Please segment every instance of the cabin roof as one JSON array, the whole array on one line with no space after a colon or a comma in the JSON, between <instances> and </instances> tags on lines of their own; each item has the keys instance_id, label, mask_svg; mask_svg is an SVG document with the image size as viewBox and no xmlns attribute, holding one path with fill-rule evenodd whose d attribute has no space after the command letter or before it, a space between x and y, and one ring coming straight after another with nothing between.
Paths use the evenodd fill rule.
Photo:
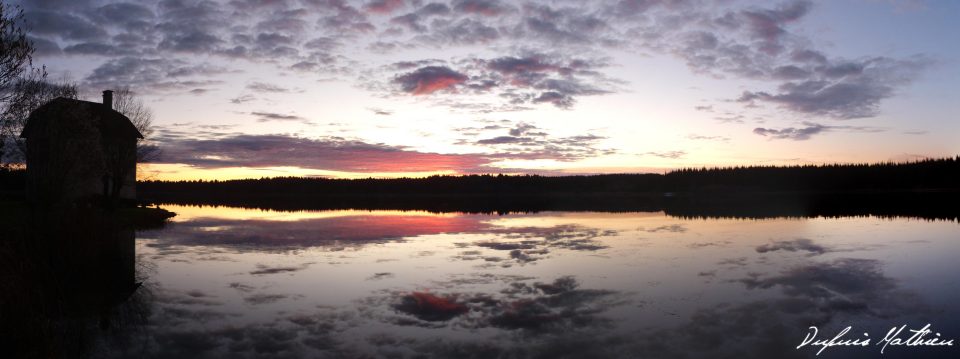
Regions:
<instances>
[{"instance_id":1,"label":"cabin roof","mask_svg":"<svg viewBox=\"0 0 960 359\"><path fill-rule=\"evenodd\" d=\"M62 121L79 118L90 120L100 119L96 122L101 135L118 138L127 137L135 137L143 140L143 136L132 123L129 118L101 103L58 97L39 107L30 113L27 123L19 136L23 138L29 138L33 132L40 131L48 125L50 121Z\"/></svg>"}]
</instances>

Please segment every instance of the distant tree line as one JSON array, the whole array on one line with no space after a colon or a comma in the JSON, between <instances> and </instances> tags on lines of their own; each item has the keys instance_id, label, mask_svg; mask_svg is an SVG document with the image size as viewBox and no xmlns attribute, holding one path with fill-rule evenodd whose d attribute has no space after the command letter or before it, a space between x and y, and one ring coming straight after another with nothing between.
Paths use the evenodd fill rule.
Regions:
<instances>
[{"instance_id":1,"label":"distant tree line","mask_svg":"<svg viewBox=\"0 0 960 359\"><path fill-rule=\"evenodd\" d=\"M927 159L909 162L890 162L870 164L842 164L787 166L759 166L689 169L681 169L667 173L662 179L662 189L666 191L749 191L753 190L766 191L865 191L960 189L960 156L936 159Z\"/></svg>"},{"instance_id":2,"label":"distant tree line","mask_svg":"<svg viewBox=\"0 0 960 359\"><path fill-rule=\"evenodd\" d=\"M219 181L146 181L139 184L139 191L148 197L179 193L203 196L241 196L255 194L293 194L297 196L332 195L518 195L574 193L691 193L793 192L942 190L960 190L960 156L949 158L929 159L899 163L810 165L798 166L763 166L681 169L662 174L620 174L554 177L533 175L510 176L506 175L433 176L425 178L365 179L343 179L288 177Z\"/></svg>"},{"instance_id":3,"label":"distant tree line","mask_svg":"<svg viewBox=\"0 0 960 359\"><path fill-rule=\"evenodd\" d=\"M663 174L617 174L576 176L500 175L435 176L423 178L365 179L341 179L298 177L284 177L236 180L144 181L137 185L143 198L179 194L203 197L216 196L282 195L310 196L343 195L521 195L575 193L733 193L756 192L814 192L960 190L960 156L895 163L810 165L796 166L759 166L679 169ZM15 191L23 187L23 171L16 169L0 169L0 190Z\"/></svg>"},{"instance_id":4,"label":"distant tree line","mask_svg":"<svg viewBox=\"0 0 960 359\"><path fill-rule=\"evenodd\" d=\"M293 211L307 210L354 209L424 210L436 212L501 213L552 211L595 211L610 212L663 211L671 215L685 217L725 217L748 218L832 216L862 216L907 217L956 221L960 215L960 157L897 163L806 166L766 166L682 169L662 174L623 174L561 177L484 175L386 179L335 179L290 177L221 181L145 181L139 183L138 193L142 202L194 205L211 205ZM23 171L0 171L0 193L9 196L22 193Z\"/></svg>"}]
</instances>

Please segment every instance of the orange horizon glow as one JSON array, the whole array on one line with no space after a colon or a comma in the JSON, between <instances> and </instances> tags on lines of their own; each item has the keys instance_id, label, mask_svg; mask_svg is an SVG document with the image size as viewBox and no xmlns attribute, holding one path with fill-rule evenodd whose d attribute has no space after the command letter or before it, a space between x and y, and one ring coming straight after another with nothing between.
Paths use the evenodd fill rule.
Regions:
<instances>
[{"instance_id":1,"label":"orange horizon glow","mask_svg":"<svg viewBox=\"0 0 960 359\"><path fill-rule=\"evenodd\" d=\"M286 177L310 177L340 179L358 179L425 178L433 176L506 175L576 176L581 175L626 174L663 174L676 170L687 168L719 168L741 166L785 166L808 165L826 165L898 163L908 163L923 159L904 160L888 159L875 161L837 161L807 162L775 161L746 163L728 162L712 164L703 164L663 167L591 167L527 169L526 170L506 169L502 171L478 172L463 172L450 169L432 171L362 172L335 171L288 166L276 167L245 167L199 168L183 164L142 164L137 173L137 181L174 181L217 180L221 181ZM927 158L951 158L955 156L943 156ZM396 167L402 167L399 163Z\"/></svg>"}]
</instances>

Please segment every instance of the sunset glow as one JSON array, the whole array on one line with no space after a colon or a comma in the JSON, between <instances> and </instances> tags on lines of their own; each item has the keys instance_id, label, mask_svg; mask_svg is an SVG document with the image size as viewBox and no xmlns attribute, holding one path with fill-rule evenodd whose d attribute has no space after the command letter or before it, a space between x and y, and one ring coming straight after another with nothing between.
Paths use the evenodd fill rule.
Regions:
<instances>
[{"instance_id":1,"label":"sunset glow","mask_svg":"<svg viewBox=\"0 0 960 359\"><path fill-rule=\"evenodd\" d=\"M243 1L154 1L20 1L36 49L33 64L46 66L51 78L78 82L87 100L98 101L101 90L130 85L155 113L155 131L150 139L163 150L158 160L141 168L140 179L186 180L305 176L352 178L501 173L557 175L626 172L661 172L684 167L899 161L960 154L956 79L960 77L960 48L953 46L960 4L953 2L897 1L610 1L606 2L461 0L431 2L418 0L362 1L318 0Z\"/></svg>"}]
</instances>

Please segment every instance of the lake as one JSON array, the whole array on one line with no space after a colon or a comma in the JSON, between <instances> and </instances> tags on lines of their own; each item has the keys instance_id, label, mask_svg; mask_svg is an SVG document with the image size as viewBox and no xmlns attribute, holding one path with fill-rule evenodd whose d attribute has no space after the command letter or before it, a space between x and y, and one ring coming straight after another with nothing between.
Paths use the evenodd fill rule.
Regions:
<instances>
[{"instance_id":1,"label":"lake","mask_svg":"<svg viewBox=\"0 0 960 359\"><path fill-rule=\"evenodd\" d=\"M612 213L594 212L558 212L486 214L346 210L286 212L222 207L164 206L178 214L165 228L136 232L136 277L144 284L124 305L141 307L147 320L124 331L124 339L100 339L96 356L134 356L190 358L295 357L362 358L366 357L515 358L607 357L612 358L783 357L880 357L881 341L891 328L906 325L902 339L930 323L928 338L960 338L960 226L956 221L873 217L739 219L735 218L680 218L657 212ZM829 339L848 326L853 327L844 339L871 339L868 346L834 346L819 354L813 344L798 348L813 326L817 327L817 339ZM956 355L957 347L888 345L882 357L928 357Z\"/></svg>"}]
</instances>

